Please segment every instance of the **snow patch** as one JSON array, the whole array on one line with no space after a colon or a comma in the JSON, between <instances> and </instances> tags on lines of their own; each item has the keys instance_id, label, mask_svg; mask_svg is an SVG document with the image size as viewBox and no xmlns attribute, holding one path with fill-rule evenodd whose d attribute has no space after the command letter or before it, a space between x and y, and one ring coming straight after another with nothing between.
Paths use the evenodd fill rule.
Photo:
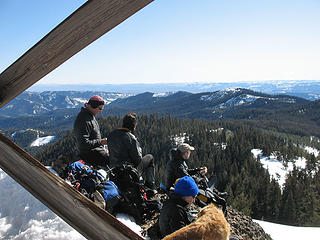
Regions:
<instances>
[{"instance_id":1,"label":"snow patch","mask_svg":"<svg viewBox=\"0 0 320 240\"><path fill-rule=\"evenodd\" d=\"M39 201L17 183L0 168L0 213L0 239L10 239L15 240L22 239L43 240L41 239L52 240L85 240L85 238Z\"/></svg>"},{"instance_id":2,"label":"snow patch","mask_svg":"<svg viewBox=\"0 0 320 240\"><path fill-rule=\"evenodd\" d=\"M173 140L173 143L177 146L181 144L189 141L189 136L185 133L181 133L183 134L172 136L170 138L172 142Z\"/></svg>"},{"instance_id":3,"label":"snow patch","mask_svg":"<svg viewBox=\"0 0 320 240\"><path fill-rule=\"evenodd\" d=\"M36 140L32 142L30 146L33 147L37 146L41 146L47 144L55 139L55 136L48 136L44 137L40 137L36 139Z\"/></svg>"},{"instance_id":4,"label":"snow patch","mask_svg":"<svg viewBox=\"0 0 320 240\"><path fill-rule=\"evenodd\" d=\"M152 97L167 97L173 94L172 92L165 92L161 93L154 93Z\"/></svg>"},{"instance_id":5,"label":"snow patch","mask_svg":"<svg viewBox=\"0 0 320 240\"><path fill-rule=\"evenodd\" d=\"M316 149L311 147L306 146L306 147L303 148L310 154L312 154L316 157L320 156L319 155L319 150Z\"/></svg>"},{"instance_id":6,"label":"snow patch","mask_svg":"<svg viewBox=\"0 0 320 240\"><path fill-rule=\"evenodd\" d=\"M2 218L0 213L0 237L5 233L11 228L11 224L7 224L7 217Z\"/></svg>"},{"instance_id":7,"label":"snow patch","mask_svg":"<svg viewBox=\"0 0 320 240\"><path fill-rule=\"evenodd\" d=\"M318 227L300 227L284 225L267 222L258 220L252 220L257 223L263 228L266 233L270 235L273 240L284 240L288 239L292 240L309 239L314 239L319 238L315 236L320 236L320 228Z\"/></svg>"},{"instance_id":8,"label":"snow patch","mask_svg":"<svg viewBox=\"0 0 320 240\"><path fill-rule=\"evenodd\" d=\"M262 154L262 150L258 149L252 149L251 151L255 158L260 158L260 161L265 169L267 169L270 175L276 180L277 180L280 186L283 186L285 182L287 173L293 170L293 166L295 165L298 168L302 169L306 167L306 159L300 157L294 160L294 165L293 164L292 162L289 162L287 168L283 165L282 161L278 160L276 156L274 155L268 156L270 157L264 156Z\"/></svg>"},{"instance_id":9,"label":"snow patch","mask_svg":"<svg viewBox=\"0 0 320 240\"><path fill-rule=\"evenodd\" d=\"M84 104L85 102L86 104L87 100L82 98L73 98L73 100Z\"/></svg>"},{"instance_id":10,"label":"snow patch","mask_svg":"<svg viewBox=\"0 0 320 240\"><path fill-rule=\"evenodd\" d=\"M122 213L120 213L116 215L116 218L128 227L139 235L142 236L141 233L142 230L140 226L138 224L137 225L135 220L132 216Z\"/></svg>"},{"instance_id":11,"label":"snow patch","mask_svg":"<svg viewBox=\"0 0 320 240\"><path fill-rule=\"evenodd\" d=\"M219 128L217 129L212 129L208 131L210 132L217 133L220 132L221 132L225 129L223 128Z\"/></svg>"}]
</instances>

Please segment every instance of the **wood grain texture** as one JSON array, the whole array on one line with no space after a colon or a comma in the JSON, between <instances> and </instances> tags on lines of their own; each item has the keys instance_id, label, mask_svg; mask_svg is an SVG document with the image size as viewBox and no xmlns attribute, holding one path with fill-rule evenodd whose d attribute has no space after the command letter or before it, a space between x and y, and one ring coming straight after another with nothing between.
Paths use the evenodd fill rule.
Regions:
<instances>
[{"instance_id":1,"label":"wood grain texture","mask_svg":"<svg viewBox=\"0 0 320 240\"><path fill-rule=\"evenodd\" d=\"M116 239L125 240L132 239L141 240L142 238L115 218L110 214L97 206L90 200L81 194L59 177L54 174L30 155L3 135L0 133L0 167L9 175L54 212L80 233L88 239L97 240L104 239L108 239L112 240Z\"/></svg>"},{"instance_id":2,"label":"wood grain texture","mask_svg":"<svg viewBox=\"0 0 320 240\"><path fill-rule=\"evenodd\" d=\"M154 0L89 0L49 33L3 72L0 75L0 107L2 107L14 98L64 62L78 52L110 30Z\"/></svg>"}]
</instances>

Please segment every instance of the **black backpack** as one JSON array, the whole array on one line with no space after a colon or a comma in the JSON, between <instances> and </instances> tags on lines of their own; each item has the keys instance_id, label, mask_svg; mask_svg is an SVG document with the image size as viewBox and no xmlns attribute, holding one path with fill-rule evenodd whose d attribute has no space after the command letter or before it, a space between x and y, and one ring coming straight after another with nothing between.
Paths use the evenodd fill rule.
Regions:
<instances>
[{"instance_id":1,"label":"black backpack","mask_svg":"<svg viewBox=\"0 0 320 240\"><path fill-rule=\"evenodd\" d=\"M227 204L226 200L218 195L218 192L214 187L205 176L201 176L201 174L197 174L193 176L192 176L196 183L197 183L199 190L195 203L200 207L204 207L211 203L213 203L222 207L222 211L223 211L226 217L227 213Z\"/></svg>"},{"instance_id":2,"label":"black backpack","mask_svg":"<svg viewBox=\"0 0 320 240\"><path fill-rule=\"evenodd\" d=\"M150 200L147 198L146 189L140 181L139 175L136 169L129 165L122 165L112 169L110 173L110 180L114 182L118 186L120 194L122 199L115 210L119 212L128 214L134 217L137 223L141 224L151 217L154 213L160 211L160 202L157 200Z\"/></svg>"}]
</instances>

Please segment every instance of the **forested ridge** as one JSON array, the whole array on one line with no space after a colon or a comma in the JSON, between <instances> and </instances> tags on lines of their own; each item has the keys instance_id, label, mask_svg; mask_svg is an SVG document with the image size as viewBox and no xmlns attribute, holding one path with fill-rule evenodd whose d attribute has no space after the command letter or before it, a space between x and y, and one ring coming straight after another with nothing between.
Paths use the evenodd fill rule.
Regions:
<instances>
[{"instance_id":1,"label":"forested ridge","mask_svg":"<svg viewBox=\"0 0 320 240\"><path fill-rule=\"evenodd\" d=\"M207 166L209 175L214 175L216 182L216 186L219 190L229 192L228 203L233 207L256 219L263 219L269 221L302 226L320 226L320 183L319 158L303 150L302 146L307 145L320 149L318 139L274 132L250 126L245 122L233 120L216 121L181 119L168 116L153 115L140 115L136 133L145 154L150 153L154 155L156 162L156 179L158 184L162 181L168 156L169 149L176 146L177 142L182 141L187 142L196 147L189 163L190 167ZM308 160L306 169L294 169L288 176L282 191L276 180L271 178L267 171L263 168L260 162L256 160L251 152L254 148L262 150L264 155L276 154L284 163L292 161L298 157L304 157ZM77 159L77 150L73 133L69 132L67 136L54 143L48 145L44 150L37 154L36 158L48 165L62 156L71 161ZM111 116L99 119L102 136L107 136L110 131L121 126L121 117Z\"/></svg>"}]
</instances>

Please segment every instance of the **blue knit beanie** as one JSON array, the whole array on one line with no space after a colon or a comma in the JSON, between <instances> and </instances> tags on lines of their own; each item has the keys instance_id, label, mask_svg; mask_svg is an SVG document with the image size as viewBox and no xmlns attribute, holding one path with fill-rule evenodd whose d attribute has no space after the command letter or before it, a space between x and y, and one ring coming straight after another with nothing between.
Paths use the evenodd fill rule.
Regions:
<instances>
[{"instance_id":1,"label":"blue knit beanie","mask_svg":"<svg viewBox=\"0 0 320 240\"><path fill-rule=\"evenodd\" d=\"M175 193L181 196L196 196L198 193L198 187L193 178L189 176L184 176L178 180L175 186Z\"/></svg>"}]
</instances>

